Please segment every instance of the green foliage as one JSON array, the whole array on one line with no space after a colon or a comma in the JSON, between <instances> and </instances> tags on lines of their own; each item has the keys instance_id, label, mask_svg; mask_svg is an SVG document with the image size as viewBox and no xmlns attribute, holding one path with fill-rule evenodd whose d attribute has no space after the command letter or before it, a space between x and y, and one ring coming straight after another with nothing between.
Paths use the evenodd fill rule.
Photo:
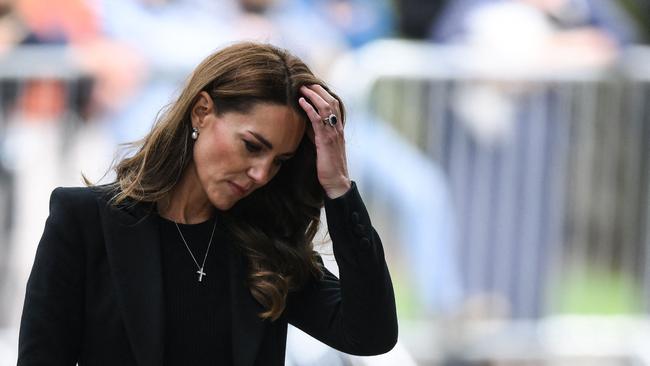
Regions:
<instances>
[{"instance_id":1,"label":"green foliage","mask_svg":"<svg viewBox=\"0 0 650 366\"><path fill-rule=\"evenodd\" d=\"M588 268L583 271L576 270L564 276L561 283L557 284L554 297L557 301L553 310L563 313L597 315L609 315L639 313L642 309L641 292L632 278L625 275L595 268Z\"/></svg>"}]
</instances>

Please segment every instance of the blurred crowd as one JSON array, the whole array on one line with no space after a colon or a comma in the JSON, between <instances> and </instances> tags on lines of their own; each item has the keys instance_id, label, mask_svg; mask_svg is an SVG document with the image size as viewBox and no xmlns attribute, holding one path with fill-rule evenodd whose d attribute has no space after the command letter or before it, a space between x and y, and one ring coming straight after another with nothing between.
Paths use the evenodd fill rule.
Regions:
<instances>
[{"instance_id":1,"label":"blurred crowd","mask_svg":"<svg viewBox=\"0 0 650 366\"><path fill-rule=\"evenodd\" d=\"M0 0L0 212L0 329L14 329L18 325L24 287L47 212L48 193L57 185L80 185L80 171L100 181L113 158L116 145L141 138L155 120L157 113L170 101L188 71L213 50L237 40L256 40L286 47L303 59L325 78L339 58L374 41L389 38L474 47L479 60L457 60L460 65L479 72L561 71L615 65L624 47L650 42L650 1L638 0L48 0ZM450 313L462 306L463 293L469 290L460 275L457 242L464 239L456 221L471 219L461 206L457 208L443 169L385 124L352 108L351 118L356 118L355 141L350 153L351 167L359 166L357 175L375 196L381 195L395 214L389 237L397 243L392 251L404 264L395 278L410 278L420 314ZM487 83L467 89L459 88L452 98L452 112L480 142L497 143L512 120L526 117L507 115L517 99L511 90ZM71 79L26 76L1 67L17 51L34 46L66 46L65 60L76 66L80 73ZM45 68L53 61L46 58L24 59L26 69ZM473 107L486 104L499 106L498 112L485 112ZM3 355L2 331L0 332L0 366Z\"/></svg>"}]
</instances>

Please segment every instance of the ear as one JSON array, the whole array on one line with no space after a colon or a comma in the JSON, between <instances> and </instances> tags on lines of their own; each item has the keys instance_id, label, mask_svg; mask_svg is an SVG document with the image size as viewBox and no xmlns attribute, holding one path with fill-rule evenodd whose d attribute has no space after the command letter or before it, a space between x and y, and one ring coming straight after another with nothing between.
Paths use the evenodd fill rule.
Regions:
<instances>
[{"instance_id":1,"label":"ear","mask_svg":"<svg viewBox=\"0 0 650 366\"><path fill-rule=\"evenodd\" d=\"M191 109L191 116L192 126L197 128L201 128L205 126L206 122L206 116L210 116L216 112L214 103L212 99L208 93L202 90L195 98L194 104Z\"/></svg>"}]
</instances>

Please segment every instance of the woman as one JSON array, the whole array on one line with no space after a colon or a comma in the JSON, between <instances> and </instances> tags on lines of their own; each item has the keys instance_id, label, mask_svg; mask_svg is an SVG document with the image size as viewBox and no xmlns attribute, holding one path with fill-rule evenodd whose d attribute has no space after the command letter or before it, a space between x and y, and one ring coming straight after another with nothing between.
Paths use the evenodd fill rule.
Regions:
<instances>
[{"instance_id":1,"label":"woman","mask_svg":"<svg viewBox=\"0 0 650 366\"><path fill-rule=\"evenodd\" d=\"M283 365L288 322L342 352L365 355L387 352L396 343L397 329L394 296L380 241L353 182L348 178L344 141L344 109L339 100L299 59L270 45L240 43L209 56L196 68L177 100L161 116L149 134L136 145L138 151L116 164L116 181L106 186L56 189L51 196L50 211L27 288L19 341L19 365L200 365L204 364ZM324 206L342 281L326 270L311 244Z\"/></svg>"}]
</instances>

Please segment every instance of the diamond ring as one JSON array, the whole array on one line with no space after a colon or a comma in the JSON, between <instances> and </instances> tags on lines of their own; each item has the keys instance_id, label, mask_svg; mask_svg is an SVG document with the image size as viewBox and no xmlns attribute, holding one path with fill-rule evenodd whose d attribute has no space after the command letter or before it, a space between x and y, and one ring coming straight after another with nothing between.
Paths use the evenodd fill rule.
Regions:
<instances>
[{"instance_id":1,"label":"diamond ring","mask_svg":"<svg viewBox=\"0 0 650 366\"><path fill-rule=\"evenodd\" d=\"M334 126L337 124L338 120L338 119L335 114L330 114L329 116L323 119L323 122L328 124L333 127Z\"/></svg>"}]
</instances>

